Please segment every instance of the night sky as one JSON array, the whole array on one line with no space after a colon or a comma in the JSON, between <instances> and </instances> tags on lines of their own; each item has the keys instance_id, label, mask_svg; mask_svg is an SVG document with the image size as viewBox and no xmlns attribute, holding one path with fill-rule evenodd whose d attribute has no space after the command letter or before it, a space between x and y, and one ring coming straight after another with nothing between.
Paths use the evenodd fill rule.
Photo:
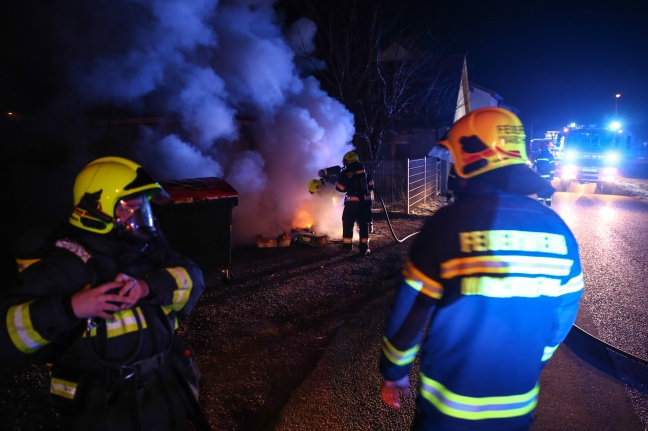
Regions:
<instances>
[{"instance_id":1,"label":"night sky","mask_svg":"<svg viewBox=\"0 0 648 431\"><path fill-rule=\"evenodd\" d=\"M544 130L555 130L571 122L586 123L604 123L614 119L616 110L626 130L635 134L637 142L648 141L648 34L648 15L641 1L521 1L403 0L395 3L413 16L421 30L429 31L438 38L450 54L467 54L469 80L497 92L505 102L517 108L529 134L542 134ZM11 95L13 102L21 98L19 91L41 95L58 91L63 65L56 62L70 53L60 53L61 45L51 47L46 32L79 31L89 23L79 22L74 15L61 15L62 5L73 10L79 2L63 1L55 15L49 10L52 6L47 2L29 0L4 4L1 38L3 47L0 89L4 96ZM31 103L35 94L25 94L22 101ZM105 37L121 38L118 32ZM75 46L66 45L67 49L79 49Z\"/></svg>"},{"instance_id":2,"label":"night sky","mask_svg":"<svg viewBox=\"0 0 648 431\"><path fill-rule=\"evenodd\" d=\"M417 11L420 26L449 42L452 53L467 53L469 80L500 94L506 103L518 108L528 133L532 130L535 138L546 130L556 130L571 122L601 124L613 119L618 106L618 116L626 130L634 134L636 142L648 141L648 16L646 2L636 1L508 1L410 1L407 7ZM617 102L615 94L622 94Z\"/></svg>"}]
</instances>

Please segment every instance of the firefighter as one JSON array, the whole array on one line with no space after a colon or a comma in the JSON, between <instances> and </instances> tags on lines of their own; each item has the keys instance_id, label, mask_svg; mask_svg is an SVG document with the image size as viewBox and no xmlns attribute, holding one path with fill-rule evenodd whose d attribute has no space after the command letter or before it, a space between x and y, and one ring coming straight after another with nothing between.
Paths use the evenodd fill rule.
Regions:
<instances>
[{"instance_id":1,"label":"firefighter","mask_svg":"<svg viewBox=\"0 0 648 431\"><path fill-rule=\"evenodd\" d=\"M357 222L359 229L359 250L361 255L366 255L370 253L369 244L369 235L372 218L371 212L373 183L368 177L363 166L359 161L357 154L352 151L348 151L343 157L343 163L344 167L339 176L336 188L339 192L345 193L344 208L342 217L343 231L343 243L342 247L345 251L349 251L353 250L353 229Z\"/></svg>"},{"instance_id":2,"label":"firefighter","mask_svg":"<svg viewBox=\"0 0 648 431\"><path fill-rule=\"evenodd\" d=\"M457 200L457 190L460 185L460 181L453 164L449 171L448 175L446 191L446 199L447 205Z\"/></svg>"},{"instance_id":3,"label":"firefighter","mask_svg":"<svg viewBox=\"0 0 648 431\"><path fill-rule=\"evenodd\" d=\"M197 401L198 375L191 348L173 335L179 319L189 316L204 289L203 273L194 262L171 250L155 223L150 200L165 193L137 162L118 157L104 157L91 162L77 174L73 189L74 208L69 220L54 232L47 252L20 272L18 284L3 290L0 302L3 326L0 332L0 361L12 365L30 359L50 364L50 400L59 412L66 430L185 430L210 428Z\"/></svg>"},{"instance_id":4,"label":"firefighter","mask_svg":"<svg viewBox=\"0 0 648 431\"><path fill-rule=\"evenodd\" d=\"M538 400L540 372L574 324L584 284L577 243L570 229L556 213L528 196L541 191L551 191L551 186L528 167L523 127L517 116L502 108L488 107L475 110L458 120L441 143L451 151L458 176L466 181L461 198L455 204L440 208L426 223L412 246L402 272L403 278L387 317L379 368L384 380L381 386L382 399L388 405L399 410L401 403L400 394L409 394L409 371L420 352L420 381L412 430L529 430Z\"/></svg>"},{"instance_id":5,"label":"firefighter","mask_svg":"<svg viewBox=\"0 0 648 431\"><path fill-rule=\"evenodd\" d=\"M554 177L555 165L554 157L550 150L550 147L548 143L541 143L540 152L535 158L533 164L533 168L543 179L549 183L553 181ZM550 207L552 202L552 197L553 191L549 192L541 192L537 194L537 200L544 203Z\"/></svg>"}]
</instances>

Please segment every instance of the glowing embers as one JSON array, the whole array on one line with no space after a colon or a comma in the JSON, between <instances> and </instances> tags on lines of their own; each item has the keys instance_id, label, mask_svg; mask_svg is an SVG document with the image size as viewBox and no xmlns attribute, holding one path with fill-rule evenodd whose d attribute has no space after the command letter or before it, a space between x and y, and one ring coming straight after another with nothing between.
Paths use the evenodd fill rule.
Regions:
<instances>
[{"instance_id":1,"label":"glowing embers","mask_svg":"<svg viewBox=\"0 0 648 431\"><path fill-rule=\"evenodd\" d=\"M261 235L257 235L257 247L260 248L283 247L291 246L291 237L286 234L287 233L283 233L273 238L262 237Z\"/></svg>"}]
</instances>

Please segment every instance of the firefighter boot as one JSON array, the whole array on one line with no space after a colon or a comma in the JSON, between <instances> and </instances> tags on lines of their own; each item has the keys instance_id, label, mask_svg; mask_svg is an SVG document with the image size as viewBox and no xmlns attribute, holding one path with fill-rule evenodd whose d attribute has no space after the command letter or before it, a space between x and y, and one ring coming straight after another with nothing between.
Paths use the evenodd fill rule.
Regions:
<instances>
[{"instance_id":1,"label":"firefighter boot","mask_svg":"<svg viewBox=\"0 0 648 431\"><path fill-rule=\"evenodd\" d=\"M346 252L349 252L353 250L353 245L351 241L346 242L348 241L343 240L343 245L342 243L341 249Z\"/></svg>"},{"instance_id":2,"label":"firefighter boot","mask_svg":"<svg viewBox=\"0 0 648 431\"><path fill-rule=\"evenodd\" d=\"M360 255L365 256L369 254L370 252L369 245L368 247L368 242L360 242L359 247Z\"/></svg>"}]
</instances>

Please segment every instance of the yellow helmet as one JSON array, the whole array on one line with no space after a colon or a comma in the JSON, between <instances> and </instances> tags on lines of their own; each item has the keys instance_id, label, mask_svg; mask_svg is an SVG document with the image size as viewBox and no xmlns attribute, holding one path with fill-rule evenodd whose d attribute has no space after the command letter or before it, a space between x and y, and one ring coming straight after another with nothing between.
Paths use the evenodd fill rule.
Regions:
<instances>
[{"instance_id":1,"label":"yellow helmet","mask_svg":"<svg viewBox=\"0 0 648 431\"><path fill-rule=\"evenodd\" d=\"M69 219L70 223L76 227L96 233L105 234L113 229L115 222L115 207L124 199L130 199L139 196L144 196L140 210L144 215L147 230L154 230L152 214L149 203L150 198L162 194L166 194L160 185L138 164L130 160L119 157L102 157L86 165L76 178L73 189L74 209Z\"/></svg>"},{"instance_id":2,"label":"yellow helmet","mask_svg":"<svg viewBox=\"0 0 648 431\"><path fill-rule=\"evenodd\" d=\"M321 191L322 187L322 181L317 179L314 179L309 181L308 185L308 189L311 194Z\"/></svg>"},{"instance_id":3,"label":"yellow helmet","mask_svg":"<svg viewBox=\"0 0 648 431\"><path fill-rule=\"evenodd\" d=\"M457 174L464 178L471 178L481 174L501 167L526 163L527 159L525 140L525 134L522 123L516 115L505 109L497 107L487 107L474 110L457 121L450 129L447 136L439 142L450 150L453 157Z\"/></svg>"},{"instance_id":4,"label":"yellow helmet","mask_svg":"<svg viewBox=\"0 0 648 431\"><path fill-rule=\"evenodd\" d=\"M346 166L351 163L356 162L359 160L359 159L356 153L352 151L348 151L343 157L343 165Z\"/></svg>"}]
</instances>

